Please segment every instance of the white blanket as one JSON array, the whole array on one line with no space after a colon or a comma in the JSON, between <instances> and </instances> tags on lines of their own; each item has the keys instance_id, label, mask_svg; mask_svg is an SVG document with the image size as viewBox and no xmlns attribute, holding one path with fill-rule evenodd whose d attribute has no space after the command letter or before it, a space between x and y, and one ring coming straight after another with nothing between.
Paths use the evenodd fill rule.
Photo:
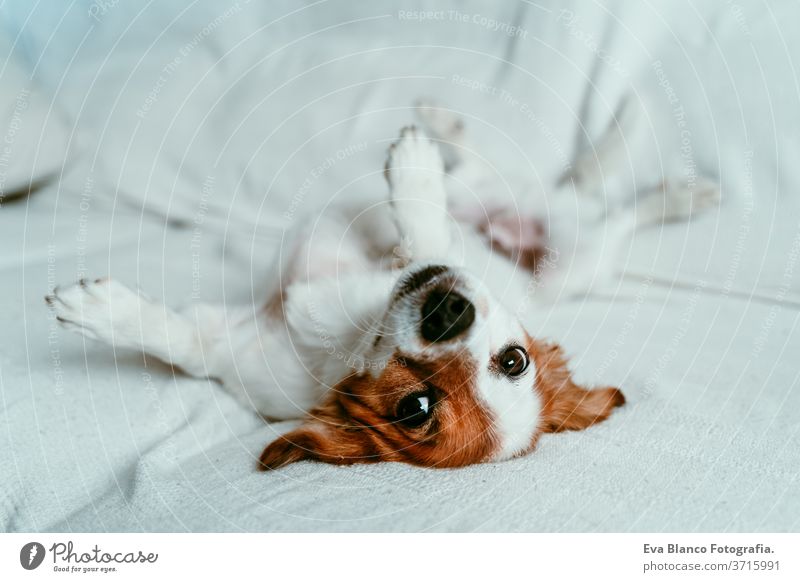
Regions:
<instances>
[{"instance_id":1,"label":"white blanket","mask_svg":"<svg viewBox=\"0 0 800 582\"><path fill-rule=\"evenodd\" d=\"M19 37L37 77L72 118L84 148L59 181L28 199L0 207L0 331L0 527L7 530L212 531L422 530L573 531L779 531L798 530L800 458L798 368L800 297L796 274L800 245L798 153L800 40L788 33L800 15L797 3L610 3L446 2L311 2L88 3L38 9L21 0L0 7L6 28ZM417 96L430 95L463 112L491 161L549 184L604 130L623 96L631 93L645 105L653 125L629 157L638 182L655 181L668 174L706 174L722 181L723 207L691 222L641 232L620 258L620 282L544 313L530 313L530 329L564 345L582 382L620 385L630 402L607 422L584 432L546 436L535 454L519 460L455 470L426 470L393 463L342 468L306 462L269 474L255 472L255 460L265 444L293 424L266 424L211 382L186 378L161 364L59 331L41 299L53 285L107 273L175 305L187 301L248 302L263 285L264 270L284 228L305 211L359 192L384 193L381 170L385 148L401 126L414 120L409 107Z\"/></svg>"}]
</instances>

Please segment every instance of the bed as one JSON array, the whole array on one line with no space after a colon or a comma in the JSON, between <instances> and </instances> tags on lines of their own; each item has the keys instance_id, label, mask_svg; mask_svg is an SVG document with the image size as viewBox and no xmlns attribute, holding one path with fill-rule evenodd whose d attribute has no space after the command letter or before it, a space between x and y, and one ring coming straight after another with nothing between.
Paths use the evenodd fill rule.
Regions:
<instances>
[{"instance_id":1,"label":"bed","mask_svg":"<svg viewBox=\"0 0 800 582\"><path fill-rule=\"evenodd\" d=\"M30 194L0 199L0 476L0 529L16 531L798 531L800 516L799 266L800 248L800 137L800 38L788 29L800 16L798 3L600 2L537 3L415 2L272 2L117 3L94 0L45 7L20 1L3 3L1 31L30 82L50 97L37 115L59 115L59 131L35 124L31 166L17 167L36 187ZM59 329L41 299L55 285L108 274L177 306L188 301L245 303L259 297L269 260L280 247L282 231L298 216L357 190L385 191L380 171L386 146L413 117L411 106L420 95L432 95L460 112L493 156L550 184L602 133L627 95L647 106L648 140L628 153L636 181L678 173L710 176L721 184L722 206L689 222L640 231L621 257L618 278L589 295L525 317L530 329L565 346L577 378L588 384L620 385L629 400L609 421L584 432L547 435L533 456L449 471L388 463L342 467L306 462L262 474L254 464L264 445L295 423L267 423L208 380L192 379L142 355L99 345ZM42 170L44 157L62 156Z\"/></svg>"}]
</instances>

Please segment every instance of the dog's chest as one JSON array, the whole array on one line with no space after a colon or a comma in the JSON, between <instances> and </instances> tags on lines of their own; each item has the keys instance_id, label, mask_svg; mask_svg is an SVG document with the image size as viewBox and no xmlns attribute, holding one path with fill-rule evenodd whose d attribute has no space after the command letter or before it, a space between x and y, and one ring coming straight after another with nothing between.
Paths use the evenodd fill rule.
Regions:
<instances>
[{"instance_id":1,"label":"dog's chest","mask_svg":"<svg viewBox=\"0 0 800 582\"><path fill-rule=\"evenodd\" d=\"M388 272L357 273L323 279L292 286L287 290L286 321L290 341L302 363L314 378L330 387L362 367L365 353L372 344L372 340L379 331L382 318L387 306L391 291L397 279L397 273Z\"/></svg>"}]
</instances>

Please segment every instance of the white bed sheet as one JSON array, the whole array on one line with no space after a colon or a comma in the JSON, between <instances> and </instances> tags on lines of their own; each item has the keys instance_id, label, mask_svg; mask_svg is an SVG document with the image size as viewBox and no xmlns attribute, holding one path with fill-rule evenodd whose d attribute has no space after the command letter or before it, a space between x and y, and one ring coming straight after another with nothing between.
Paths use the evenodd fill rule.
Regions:
<instances>
[{"instance_id":1,"label":"white bed sheet","mask_svg":"<svg viewBox=\"0 0 800 582\"><path fill-rule=\"evenodd\" d=\"M798 366L800 298L795 271L800 246L796 170L798 108L797 43L783 27L800 13L795 3L624 8L590 3L568 4L577 21L548 4L508 3L488 14L484 3L418 4L407 9L458 10L469 22L448 16L428 22L410 20L388 4L329 2L308 5L198 2L189 9L121 3L90 19L91 3L35 15L23 28L30 6L4 5L7 26L17 24L37 73L93 145L55 184L22 202L1 207L0 365L0 526L6 530L211 531L420 530L565 531L798 530L800 456ZM586 432L545 437L535 455L514 461L455 470L423 470L395 463L348 468L304 462L267 475L253 469L262 446L292 423L266 424L211 383L175 375L163 365L59 332L41 300L51 285L108 273L177 305L191 297L199 268L201 299L243 303L258 289L288 210L315 206L357 190L383 191L379 169L386 144L411 117L408 106L417 95L433 94L462 111L495 158L551 182L585 140L598 136L626 91L636 90L652 114L654 143L631 152L639 182L688 165L680 155L681 134L663 79L679 98L689 121L692 165L723 182L723 208L688 223L640 233L621 261L621 282L545 313L530 313L530 327L566 346L578 377L590 383L621 385L630 403L609 421ZM520 108L454 82L454 74L505 90L537 113L536 122ZM489 30L477 14L521 28L525 38ZM337 161L305 190L302 182L329 156ZM592 67L599 54L615 64Z\"/></svg>"}]
</instances>

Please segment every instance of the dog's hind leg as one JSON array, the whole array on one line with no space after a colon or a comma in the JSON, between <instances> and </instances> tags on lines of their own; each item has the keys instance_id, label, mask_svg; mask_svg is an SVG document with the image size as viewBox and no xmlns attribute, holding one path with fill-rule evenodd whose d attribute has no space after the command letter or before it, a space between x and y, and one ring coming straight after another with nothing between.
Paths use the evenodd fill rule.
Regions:
<instances>
[{"instance_id":1,"label":"dog's hind leg","mask_svg":"<svg viewBox=\"0 0 800 582\"><path fill-rule=\"evenodd\" d=\"M578 195L602 197L610 205L625 205L635 194L636 189L631 172L631 156L639 147L647 128L647 119L639 101L628 95L622 101L605 131L592 147L577 157L573 166L560 180L560 186L571 184Z\"/></svg>"},{"instance_id":2,"label":"dog's hind leg","mask_svg":"<svg viewBox=\"0 0 800 582\"><path fill-rule=\"evenodd\" d=\"M655 188L639 195L634 205L630 211L635 214L637 227L644 227L674 221L686 220L695 214L717 206L722 198L718 183L702 177L697 177L691 184L685 180L668 180Z\"/></svg>"},{"instance_id":3,"label":"dog's hind leg","mask_svg":"<svg viewBox=\"0 0 800 582\"><path fill-rule=\"evenodd\" d=\"M462 117L455 112L444 107L432 100L423 98L415 102L415 112L426 134L437 142L445 165L445 169L448 173L452 173L464 162L466 151L470 149L465 128L465 123Z\"/></svg>"},{"instance_id":4,"label":"dog's hind leg","mask_svg":"<svg viewBox=\"0 0 800 582\"><path fill-rule=\"evenodd\" d=\"M642 193L622 206L613 209L599 218L589 211L586 215L560 212L553 216L551 238L548 244L548 252L541 262L538 274L540 284L536 296L551 304L564 297L580 296L606 283L623 268L626 249L631 243L634 231L640 228L662 225L668 222L687 219L695 214L714 207L719 203L720 193L717 184L709 180L700 178L690 185L684 182L666 182L657 188Z\"/></svg>"},{"instance_id":5,"label":"dog's hind leg","mask_svg":"<svg viewBox=\"0 0 800 582\"><path fill-rule=\"evenodd\" d=\"M415 103L416 113L424 130L438 144L444 164L446 175L446 188L451 197L454 211L459 212L467 204L466 212L471 211L470 204L479 193L484 190L495 191L498 186L496 173L489 162L477 153L466 129L466 123L463 117L454 111L446 108L430 99L420 99Z\"/></svg>"}]
</instances>

